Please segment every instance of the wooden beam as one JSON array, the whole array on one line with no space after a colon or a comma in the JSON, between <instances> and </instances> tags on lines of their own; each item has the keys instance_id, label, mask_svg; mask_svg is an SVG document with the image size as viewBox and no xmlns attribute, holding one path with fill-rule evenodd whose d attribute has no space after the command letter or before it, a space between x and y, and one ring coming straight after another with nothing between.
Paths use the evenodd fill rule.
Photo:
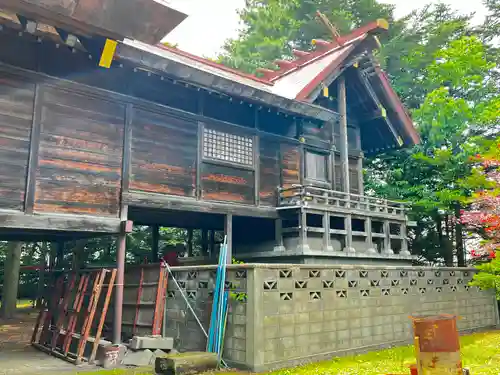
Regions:
<instances>
[{"instance_id":1,"label":"wooden beam","mask_svg":"<svg viewBox=\"0 0 500 375\"><path fill-rule=\"evenodd\" d=\"M120 220L116 218L95 217L79 215L54 215L36 214L32 215L0 210L0 229L18 229L23 230L53 231L96 233L118 233L120 229Z\"/></svg>"},{"instance_id":2,"label":"wooden beam","mask_svg":"<svg viewBox=\"0 0 500 375\"><path fill-rule=\"evenodd\" d=\"M123 198L125 203L131 206L169 210L188 211L221 214L232 214L238 216L251 216L267 218L278 218L276 209L272 207L258 207L247 205L229 203L211 202L182 197L176 197L162 194L139 192L134 192L123 193Z\"/></svg>"},{"instance_id":3,"label":"wooden beam","mask_svg":"<svg viewBox=\"0 0 500 375\"><path fill-rule=\"evenodd\" d=\"M38 83L35 88L34 103L34 108L31 132L30 141L29 159L28 164L26 184L25 205L25 213L33 213L35 198L36 178L36 174L38 163L41 129L41 124L42 102L40 85Z\"/></svg>"}]
</instances>

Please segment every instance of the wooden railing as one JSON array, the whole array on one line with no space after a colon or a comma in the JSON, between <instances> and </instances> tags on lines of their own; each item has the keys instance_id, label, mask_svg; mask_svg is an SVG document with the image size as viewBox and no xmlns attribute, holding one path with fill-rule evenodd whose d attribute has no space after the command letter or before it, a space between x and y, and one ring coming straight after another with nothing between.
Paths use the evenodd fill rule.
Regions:
<instances>
[{"instance_id":1,"label":"wooden railing","mask_svg":"<svg viewBox=\"0 0 500 375\"><path fill-rule=\"evenodd\" d=\"M279 188L279 198L278 207L287 208L302 205L309 206L334 212L340 210L362 211L366 213L376 213L393 217L396 216L404 219L409 208L408 204L384 199L343 192L313 186L293 185L292 187L286 188Z\"/></svg>"}]
</instances>

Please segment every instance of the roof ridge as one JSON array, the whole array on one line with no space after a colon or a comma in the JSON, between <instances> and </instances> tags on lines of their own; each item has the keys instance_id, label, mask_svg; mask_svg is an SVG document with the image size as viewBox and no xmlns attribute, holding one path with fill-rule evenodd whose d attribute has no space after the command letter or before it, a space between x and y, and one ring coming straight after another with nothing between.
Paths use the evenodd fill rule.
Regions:
<instances>
[{"instance_id":1,"label":"roof ridge","mask_svg":"<svg viewBox=\"0 0 500 375\"><path fill-rule=\"evenodd\" d=\"M347 35L336 38L335 41L328 41L320 39L312 39L311 44L316 48L311 51L294 50L292 51L296 58L292 60L275 60L274 62L279 68L275 70L260 68L256 70L263 74L265 79L273 82L292 72L318 59L349 45L368 34L376 34L388 30L389 26L388 22L382 18L353 30Z\"/></svg>"}]
</instances>

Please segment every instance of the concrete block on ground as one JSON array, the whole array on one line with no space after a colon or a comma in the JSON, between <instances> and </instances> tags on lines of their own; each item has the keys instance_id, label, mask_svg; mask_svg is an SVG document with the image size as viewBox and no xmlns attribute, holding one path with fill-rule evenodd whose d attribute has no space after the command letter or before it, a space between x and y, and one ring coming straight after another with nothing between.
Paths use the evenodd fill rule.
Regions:
<instances>
[{"instance_id":1,"label":"concrete block on ground","mask_svg":"<svg viewBox=\"0 0 500 375\"><path fill-rule=\"evenodd\" d=\"M218 365L217 355L214 353L200 352L189 352L183 353L163 356L165 357L157 357L155 361L155 370L157 374L167 374L172 375L189 374L202 373L208 371L215 370Z\"/></svg>"},{"instance_id":2,"label":"concrete block on ground","mask_svg":"<svg viewBox=\"0 0 500 375\"><path fill-rule=\"evenodd\" d=\"M165 350L169 350L173 349L174 344L174 340L170 337L152 336L134 336L131 341L129 347L130 349L135 350L151 349L153 350L158 349Z\"/></svg>"},{"instance_id":3,"label":"concrete block on ground","mask_svg":"<svg viewBox=\"0 0 500 375\"><path fill-rule=\"evenodd\" d=\"M151 350L147 349L146 350L134 351L128 351L123 360L123 364L129 366L147 366L153 363L155 356Z\"/></svg>"}]
</instances>

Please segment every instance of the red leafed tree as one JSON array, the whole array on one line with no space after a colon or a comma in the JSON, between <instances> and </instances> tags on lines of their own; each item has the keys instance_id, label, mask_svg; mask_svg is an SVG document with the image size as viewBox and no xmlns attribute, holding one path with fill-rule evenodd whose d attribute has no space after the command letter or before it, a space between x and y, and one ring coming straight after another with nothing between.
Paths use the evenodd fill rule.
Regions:
<instances>
[{"instance_id":1,"label":"red leafed tree","mask_svg":"<svg viewBox=\"0 0 500 375\"><path fill-rule=\"evenodd\" d=\"M484 152L475 156L472 161L478 164L469 182L471 189L475 190L470 201L469 209L462 211L461 219L463 224L467 227L469 231L477 235L481 238L476 247L469 252L473 261L487 261L495 258L496 251L500 250L500 142L496 141L489 141L485 146Z\"/></svg>"}]
</instances>

